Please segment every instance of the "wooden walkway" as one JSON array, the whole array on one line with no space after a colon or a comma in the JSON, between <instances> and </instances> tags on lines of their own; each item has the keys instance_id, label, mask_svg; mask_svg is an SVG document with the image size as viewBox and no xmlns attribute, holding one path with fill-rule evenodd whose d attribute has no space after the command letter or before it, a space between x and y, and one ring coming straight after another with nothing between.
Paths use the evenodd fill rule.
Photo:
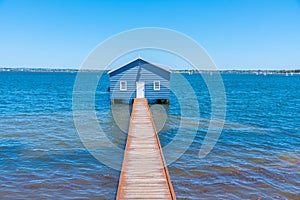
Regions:
<instances>
[{"instance_id":1,"label":"wooden walkway","mask_svg":"<svg viewBox=\"0 0 300 200\"><path fill-rule=\"evenodd\" d=\"M117 197L116 199L176 199L176 198L166 165L159 140L152 118L147 99L135 99L133 105L129 128L127 141L119 183Z\"/></svg>"}]
</instances>

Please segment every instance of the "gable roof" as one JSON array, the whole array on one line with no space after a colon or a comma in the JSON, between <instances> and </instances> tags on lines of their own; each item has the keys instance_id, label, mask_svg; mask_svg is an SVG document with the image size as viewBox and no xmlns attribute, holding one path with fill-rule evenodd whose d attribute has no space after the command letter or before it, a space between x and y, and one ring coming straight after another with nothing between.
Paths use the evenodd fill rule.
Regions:
<instances>
[{"instance_id":1,"label":"gable roof","mask_svg":"<svg viewBox=\"0 0 300 200\"><path fill-rule=\"evenodd\" d=\"M109 71L108 74L110 74L119 70L135 62L136 62L140 61L146 63L144 64L148 64L152 66L165 71L171 73L171 70L168 69L162 66L158 66L157 64L153 64L149 62L144 60L145 59L139 58L138 58L134 60L129 62L129 63L126 64L120 67Z\"/></svg>"}]
</instances>

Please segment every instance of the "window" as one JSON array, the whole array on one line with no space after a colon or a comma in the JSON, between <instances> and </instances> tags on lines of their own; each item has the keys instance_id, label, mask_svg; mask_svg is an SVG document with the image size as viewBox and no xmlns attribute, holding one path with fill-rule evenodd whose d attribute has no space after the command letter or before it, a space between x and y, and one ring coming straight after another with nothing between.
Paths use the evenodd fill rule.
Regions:
<instances>
[{"instance_id":1,"label":"window","mask_svg":"<svg viewBox=\"0 0 300 200\"><path fill-rule=\"evenodd\" d=\"M154 81L154 90L160 90L160 81Z\"/></svg>"},{"instance_id":2,"label":"window","mask_svg":"<svg viewBox=\"0 0 300 200\"><path fill-rule=\"evenodd\" d=\"M120 91L126 91L127 89L127 81L120 81Z\"/></svg>"}]
</instances>

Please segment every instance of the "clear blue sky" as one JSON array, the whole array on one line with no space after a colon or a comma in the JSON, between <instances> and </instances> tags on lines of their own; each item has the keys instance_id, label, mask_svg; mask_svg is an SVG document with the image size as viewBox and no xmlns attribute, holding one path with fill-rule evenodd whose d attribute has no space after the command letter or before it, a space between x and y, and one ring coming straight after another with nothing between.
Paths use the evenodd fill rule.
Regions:
<instances>
[{"instance_id":1,"label":"clear blue sky","mask_svg":"<svg viewBox=\"0 0 300 200\"><path fill-rule=\"evenodd\" d=\"M162 1L154 0L124 1L52 0L0 0L0 66L13 66L64 68L77 68L92 49L98 44L110 36L129 29L144 27L161 27L173 29L183 33L193 38L205 48L220 69L291 69L300 68L300 0L205 0L183 1L170 0Z\"/></svg>"}]
</instances>

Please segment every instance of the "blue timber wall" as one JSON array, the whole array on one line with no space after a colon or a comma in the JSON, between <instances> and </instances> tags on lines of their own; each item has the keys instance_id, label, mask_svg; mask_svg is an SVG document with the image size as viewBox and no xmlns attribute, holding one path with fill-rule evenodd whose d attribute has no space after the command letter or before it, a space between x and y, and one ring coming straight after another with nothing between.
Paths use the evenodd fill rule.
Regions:
<instances>
[{"instance_id":1,"label":"blue timber wall","mask_svg":"<svg viewBox=\"0 0 300 200\"><path fill-rule=\"evenodd\" d=\"M145 82L145 96L150 102L154 101L158 99L164 99L169 100L170 96L170 72L149 63L141 59L138 59L110 73L110 92L111 100L121 100L122 102L129 103L136 97L136 82ZM120 81L127 81L127 91L120 91ZM160 81L160 90L154 90L154 81Z\"/></svg>"}]
</instances>

